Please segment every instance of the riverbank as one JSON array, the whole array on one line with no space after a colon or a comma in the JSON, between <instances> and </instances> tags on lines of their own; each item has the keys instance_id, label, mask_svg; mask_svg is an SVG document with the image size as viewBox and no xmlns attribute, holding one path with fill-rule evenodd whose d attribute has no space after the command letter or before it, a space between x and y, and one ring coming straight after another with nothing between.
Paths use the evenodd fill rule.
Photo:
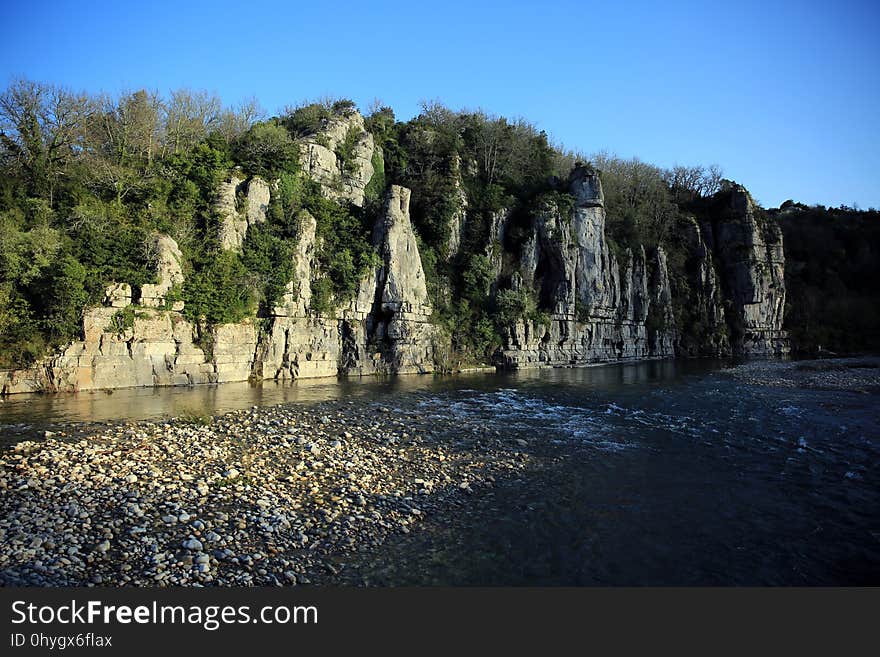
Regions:
<instances>
[{"instance_id":1,"label":"riverbank","mask_svg":"<svg viewBox=\"0 0 880 657\"><path fill-rule=\"evenodd\" d=\"M871 375L875 368L824 361L790 372L799 362L764 361L730 369L727 363L683 360L502 373L488 377L400 377L355 385L342 381L332 388L267 388L246 408L230 408L224 385L202 400L174 390L88 397L90 412L74 423L66 396L21 418L0 457L0 584L117 586L306 585L875 585L880 579L876 516L880 486L875 465L880 455L876 391L843 385L846 374ZM156 403L149 416L126 422L98 420L148 397ZM793 385L817 375L837 376L840 389ZM233 398L251 389L228 383Z\"/></svg>"},{"instance_id":2,"label":"riverbank","mask_svg":"<svg viewBox=\"0 0 880 657\"><path fill-rule=\"evenodd\" d=\"M390 535L405 534L432 514L454 514L469 496L526 467L529 460L525 440L504 440L499 430L464 426L445 415L398 412L382 404L334 401L311 406L285 405L232 412L215 418L192 416L167 421L82 426L73 435L49 434L45 440L22 442L0 456L0 581L4 585L289 585L332 581L355 550L380 546Z\"/></svg>"},{"instance_id":3,"label":"riverbank","mask_svg":"<svg viewBox=\"0 0 880 657\"><path fill-rule=\"evenodd\" d=\"M787 388L799 388L861 392L880 392L880 357L865 357L805 360L791 361L750 361L725 370L725 373L742 383Z\"/></svg>"}]
</instances>

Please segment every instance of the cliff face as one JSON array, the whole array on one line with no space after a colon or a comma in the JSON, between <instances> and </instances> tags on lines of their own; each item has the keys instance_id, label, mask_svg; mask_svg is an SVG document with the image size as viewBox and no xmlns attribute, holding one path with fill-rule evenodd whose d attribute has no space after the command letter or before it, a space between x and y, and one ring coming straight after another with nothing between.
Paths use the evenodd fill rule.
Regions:
<instances>
[{"instance_id":1,"label":"cliff face","mask_svg":"<svg viewBox=\"0 0 880 657\"><path fill-rule=\"evenodd\" d=\"M365 189L374 174L372 159L376 148L372 134L365 130L363 117L355 110L341 115L335 115L327 121L319 132L303 139L300 145L300 159L304 173L320 184L323 192L328 198L349 202L358 207L364 205ZM350 147L350 162L346 163L339 154L345 146Z\"/></svg>"},{"instance_id":2,"label":"cliff face","mask_svg":"<svg viewBox=\"0 0 880 657\"><path fill-rule=\"evenodd\" d=\"M433 310L428 300L423 269L409 215L410 192L404 187L392 186L387 195L384 208L373 229L373 244L380 257L380 263L363 277L355 299L331 315L318 315L307 310L310 295L308 282L321 273L316 271L314 262L315 236L314 219L306 213L302 220L300 241L295 258L296 283L291 285L283 303L275 309L270 328L262 338L255 361L255 370L262 379L293 379L346 374L433 372L435 329L429 320Z\"/></svg>"},{"instance_id":3,"label":"cliff face","mask_svg":"<svg viewBox=\"0 0 880 657\"><path fill-rule=\"evenodd\" d=\"M27 370L3 373L0 382L4 395L19 392L92 390L131 387L183 385L249 380L315 378L340 374L413 373L433 371L436 330L430 319L432 312L416 240L409 217L409 189L392 185L373 231L373 242L380 259L375 268L362 279L356 299L330 316L311 313L309 280L322 274L314 270L315 220L307 213L303 213L299 247L294 257L297 278L262 330L252 321L215 326L206 336L182 316L180 302L174 307L162 297L148 297L149 305L132 306L130 286L113 284L107 289L106 306L86 310L83 321L84 339L70 344L62 353ZM172 256L180 253L171 237L161 235L158 241L168 250L160 260L159 288L170 289L170 281L183 282L178 263Z\"/></svg>"},{"instance_id":4,"label":"cliff face","mask_svg":"<svg viewBox=\"0 0 880 657\"><path fill-rule=\"evenodd\" d=\"M736 186L730 193L729 205L723 217L714 223L712 240L731 303L729 321L735 351L748 355L769 355L782 353L788 350L786 334L782 330L785 301L784 258L781 228L760 215L748 191L743 186Z\"/></svg>"},{"instance_id":5,"label":"cliff face","mask_svg":"<svg viewBox=\"0 0 880 657\"><path fill-rule=\"evenodd\" d=\"M214 207L220 219L219 241L222 249L240 251L249 227L265 221L271 196L270 186L257 176L246 182L238 173L233 173L228 180L220 185ZM244 203L238 202L240 197Z\"/></svg>"},{"instance_id":6,"label":"cliff face","mask_svg":"<svg viewBox=\"0 0 880 657\"><path fill-rule=\"evenodd\" d=\"M499 355L499 365L511 368L532 367L544 365L570 365L609 360L672 356L674 328L672 324L668 277L665 254L660 250L649 262L642 247L635 253L626 250L621 263L612 253L605 235L605 217L604 200L598 174L581 167L572 174L569 190L575 201L574 209L568 210L546 203L533 219L530 235L523 246L520 268L513 278L515 286L522 285L536 294L551 311L549 325L533 321L519 321L508 327L505 346ZM649 328L648 314L657 320Z\"/></svg>"},{"instance_id":7,"label":"cliff face","mask_svg":"<svg viewBox=\"0 0 880 657\"><path fill-rule=\"evenodd\" d=\"M783 314L786 294L784 276L785 263L781 229L777 224L767 220L744 187L737 185L721 195L718 208L701 220L690 218L682 231L688 254L687 272L689 279L689 288L683 296L691 319L681 343L681 352L690 355L723 355L732 353L748 356L779 356L789 352L788 336L783 329Z\"/></svg>"},{"instance_id":8,"label":"cliff face","mask_svg":"<svg viewBox=\"0 0 880 657\"><path fill-rule=\"evenodd\" d=\"M579 365L593 362L692 355L777 355L787 353L788 343L782 324L785 303L784 256L780 228L766 220L745 189L736 185L714 199L711 211L681 220L671 251L635 245L621 250L607 237L605 201L599 175L588 167L576 167L562 192L551 194L526 216L501 209L486 217L484 243L468 237L467 248L486 258L491 271L486 293L493 300L506 293L529 299L537 312L521 312L501 327L503 345L494 356L498 367L515 368ZM139 386L183 385L249 380L282 380L343 375L431 372L439 355L449 350L448 339L435 324L417 239L410 218L410 189L391 185L370 236L377 264L363 275L354 297L330 312L318 313L312 309L312 284L326 275L317 264L323 248L315 218L305 209L297 214L298 236L292 264L293 277L268 317L204 329L187 321L178 291L184 282L183 254L168 235L154 235L146 246L157 265L157 283L134 290L126 282L108 285L103 306L84 311L82 338L28 370L0 372L2 394L51 390L86 390ZM303 173L318 182L326 197L363 207L377 149L359 114L351 113L328 120L322 132L301 141ZM275 184L233 172L217 191L213 210L220 220L218 238L222 249L240 252L249 228L265 220ZM452 165L454 206L444 250L448 264L456 262L470 221L479 219L477 208L469 209L459 160ZM680 262L671 276L669 260Z\"/></svg>"}]
</instances>

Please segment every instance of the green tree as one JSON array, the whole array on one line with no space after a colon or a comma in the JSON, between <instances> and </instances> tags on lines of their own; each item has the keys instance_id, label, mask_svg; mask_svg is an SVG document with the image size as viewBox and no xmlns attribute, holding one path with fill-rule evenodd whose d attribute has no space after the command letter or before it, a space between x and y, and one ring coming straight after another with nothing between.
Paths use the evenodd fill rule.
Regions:
<instances>
[{"instance_id":1,"label":"green tree","mask_svg":"<svg viewBox=\"0 0 880 657\"><path fill-rule=\"evenodd\" d=\"M298 167L299 152L288 131L275 120L254 125L235 142L233 148L233 156L246 172L272 180L282 172L294 172Z\"/></svg>"}]
</instances>

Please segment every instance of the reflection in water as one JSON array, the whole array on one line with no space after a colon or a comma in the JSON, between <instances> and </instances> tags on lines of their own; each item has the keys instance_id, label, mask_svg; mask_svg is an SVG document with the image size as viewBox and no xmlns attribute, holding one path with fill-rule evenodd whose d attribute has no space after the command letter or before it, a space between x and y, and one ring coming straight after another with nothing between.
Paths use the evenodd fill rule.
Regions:
<instances>
[{"instance_id":1,"label":"reflection in water","mask_svg":"<svg viewBox=\"0 0 880 657\"><path fill-rule=\"evenodd\" d=\"M403 393L421 391L446 391L464 388L488 390L500 387L544 385L557 383L602 388L672 379L684 373L706 371L717 368L720 363L713 361L674 361L668 360L596 366L572 369L534 370L499 373L488 372L459 374L454 376L426 375L409 375L383 378L365 377L341 379L309 379L288 383L265 382L254 386L245 382L181 387L117 389L111 392L99 391L36 395L14 395L0 401L0 428L21 424L37 427L55 423L127 420L135 421L172 417L187 413L214 415L245 408L286 403L312 403L340 399L372 399L390 397Z\"/></svg>"}]
</instances>

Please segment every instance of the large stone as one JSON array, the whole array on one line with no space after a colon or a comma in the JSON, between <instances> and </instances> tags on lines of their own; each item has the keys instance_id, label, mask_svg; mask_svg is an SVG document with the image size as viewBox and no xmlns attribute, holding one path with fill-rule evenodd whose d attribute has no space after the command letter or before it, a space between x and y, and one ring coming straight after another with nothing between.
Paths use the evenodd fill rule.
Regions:
<instances>
[{"instance_id":1,"label":"large stone","mask_svg":"<svg viewBox=\"0 0 880 657\"><path fill-rule=\"evenodd\" d=\"M140 303L144 307L162 307L165 303L165 297L172 287L181 285L184 281L182 266L183 256L176 242L169 235L157 234L150 238L148 244L156 263L158 283L142 285ZM182 310L182 302L177 302L176 310Z\"/></svg>"},{"instance_id":2,"label":"large stone","mask_svg":"<svg viewBox=\"0 0 880 657\"><path fill-rule=\"evenodd\" d=\"M293 258L293 280L288 283L280 304L274 310L275 316L294 316L305 317L310 306L311 300L311 282L314 259L316 232L316 219L306 210L302 210L298 216L299 230L299 238Z\"/></svg>"},{"instance_id":3,"label":"large stone","mask_svg":"<svg viewBox=\"0 0 880 657\"><path fill-rule=\"evenodd\" d=\"M430 308L427 292L426 283L416 240L409 217L410 189L394 185L389 191L385 206L384 216L380 218L374 229L373 240L383 259L384 267L384 282L381 298L383 311L421 314L424 307Z\"/></svg>"},{"instance_id":4,"label":"large stone","mask_svg":"<svg viewBox=\"0 0 880 657\"><path fill-rule=\"evenodd\" d=\"M429 319L433 311L428 296L425 277L409 213L410 189L394 185L389 190L386 198L384 214L376 223L373 233L373 242L382 259L382 264L376 279L376 298L380 301L367 325L368 341L386 345L384 357L388 369L395 373L433 371L433 348L436 331Z\"/></svg>"},{"instance_id":5,"label":"large stone","mask_svg":"<svg viewBox=\"0 0 880 657\"><path fill-rule=\"evenodd\" d=\"M214 203L214 210L220 219L219 240L221 248L227 250L240 251L250 226L265 222L271 197L271 186L259 177L254 176L246 184L239 174L233 172L228 179L219 185ZM242 196L243 208L239 211L239 196Z\"/></svg>"},{"instance_id":6,"label":"large stone","mask_svg":"<svg viewBox=\"0 0 880 657\"><path fill-rule=\"evenodd\" d=\"M449 222L449 235L446 247L448 260L452 260L457 255L459 251L467 220L468 199L465 191L461 173L461 160L459 155L455 154L452 161L452 169L453 191L455 207Z\"/></svg>"},{"instance_id":7,"label":"large stone","mask_svg":"<svg viewBox=\"0 0 880 657\"><path fill-rule=\"evenodd\" d=\"M240 191L244 181L238 174L234 173L228 179L219 185L214 203L215 213L220 217L219 237L220 247L225 250L240 250L247 228L247 217L238 211L237 197Z\"/></svg>"},{"instance_id":8,"label":"large stone","mask_svg":"<svg viewBox=\"0 0 880 657\"><path fill-rule=\"evenodd\" d=\"M250 226L260 223L265 222L271 197L271 193L269 185L259 177L253 177L248 184L247 193L247 224Z\"/></svg>"},{"instance_id":9,"label":"large stone","mask_svg":"<svg viewBox=\"0 0 880 657\"><path fill-rule=\"evenodd\" d=\"M252 374L257 344L257 334L256 327L249 321L236 324L225 324L215 327L213 337L213 360L218 382L235 381L243 381L250 378Z\"/></svg>"},{"instance_id":10,"label":"large stone","mask_svg":"<svg viewBox=\"0 0 880 657\"><path fill-rule=\"evenodd\" d=\"M112 283L105 288L104 304L116 308L124 308L130 305L132 300L132 290L130 285L126 283Z\"/></svg>"}]
</instances>

